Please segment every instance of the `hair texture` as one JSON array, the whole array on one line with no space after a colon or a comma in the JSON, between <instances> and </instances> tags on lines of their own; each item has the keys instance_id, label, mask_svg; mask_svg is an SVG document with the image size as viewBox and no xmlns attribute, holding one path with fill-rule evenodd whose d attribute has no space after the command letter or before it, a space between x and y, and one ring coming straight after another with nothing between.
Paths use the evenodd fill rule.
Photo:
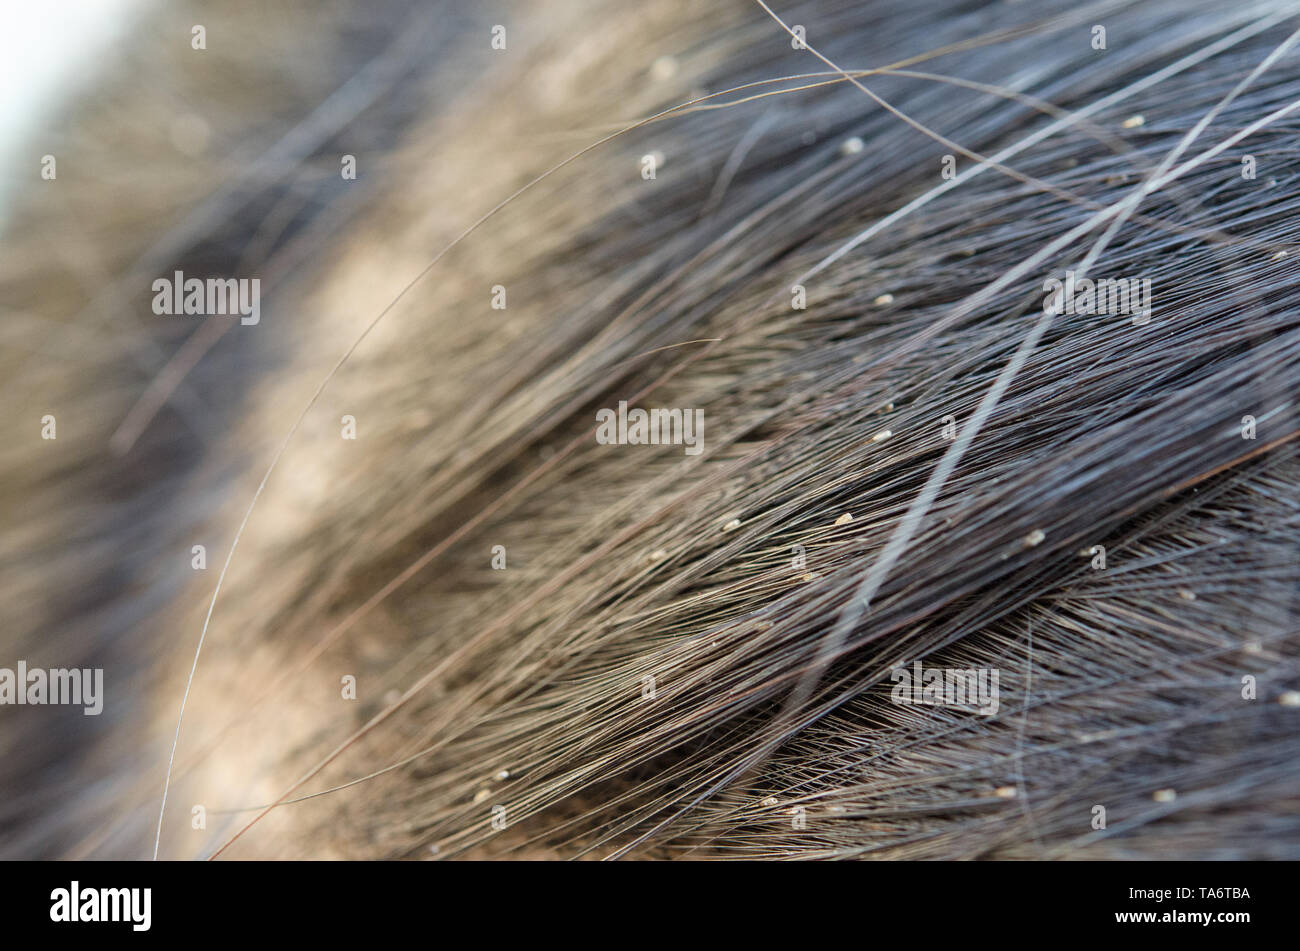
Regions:
<instances>
[{"instance_id":1,"label":"hair texture","mask_svg":"<svg viewBox=\"0 0 1300 951\"><path fill-rule=\"evenodd\" d=\"M1300 16L1285 0L1098 2L565 2L544 5L309 4L151 9L123 42L123 66L71 104L64 133L49 133L60 177L24 186L6 238L5 602L1 664L105 668L105 715L50 707L0 708L0 851L9 856L146 857L190 858L1300 858L1299 416ZM262 279L261 323L152 315L149 283L174 272ZM925 667L999 672L997 712L897 702L894 670ZM703 446L602 444L597 413L619 406L703 410ZM1046 280L1148 279L1151 317L1053 311ZM58 440L38 439L41 414L58 417ZM208 50L188 46L196 22L207 23ZM339 176L343 154L357 157L356 181Z\"/></svg>"}]
</instances>

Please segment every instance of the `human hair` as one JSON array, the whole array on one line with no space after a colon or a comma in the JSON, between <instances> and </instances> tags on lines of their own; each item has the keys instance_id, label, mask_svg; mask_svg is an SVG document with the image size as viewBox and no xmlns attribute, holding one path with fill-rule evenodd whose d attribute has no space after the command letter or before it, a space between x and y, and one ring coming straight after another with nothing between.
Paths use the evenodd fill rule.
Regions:
<instances>
[{"instance_id":1,"label":"human hair","mask_svg":"<svg viewBox=\"0 0 1300 951\"><path fill-rule=\"evenodd\" d=\"M1300 858L1297 631L1300 335L1297 16L1280 0L993 4L940 0L614 4L567 0L542 10L502 2L464 10L342 3L274 18L253 4L206 16L206 50L191 48L189 5L147 11L109 85L72 97L55 180L24 184L7 236L13 310L38 316L6 331L13 390L5 457L6 655L57 668L103 667L106 716L35 706L3 712L0 823L12 855L162 857L535 858ZM192 278L260 281L260 318L149 310L154 282L167 303Z\"/></svg>"}]
</instances>

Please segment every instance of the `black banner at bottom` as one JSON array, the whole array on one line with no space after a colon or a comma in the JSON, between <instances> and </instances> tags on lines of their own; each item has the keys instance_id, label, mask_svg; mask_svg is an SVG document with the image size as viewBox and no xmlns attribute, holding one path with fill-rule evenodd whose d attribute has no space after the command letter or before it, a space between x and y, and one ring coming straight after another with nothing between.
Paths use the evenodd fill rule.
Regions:
<instances>
[{"instance_id":1,"label":"black banner at bottom","mask_svg":"<svg viewBox=\"0 0 1300 951\"><path fill-rule=\"evenodd\" d=\"M773 937L772 927L807 929L810 941L850 932L862 940L973 940L1015 940L1018 925L1024 940L1109 936L1176 942L1225 942L1289 932L1296 919L1295 903L1287 900L1295 867L1285 863L660 863L429 863L268 862L154 863L5 863L0 911L7 936L64 934L79 941L167 938L370 938L400 927L437 941L468 930L480 937L601 934L609 938L662 935L664 940L688 941L717 936Z\"/></svg>"}]
</instances>

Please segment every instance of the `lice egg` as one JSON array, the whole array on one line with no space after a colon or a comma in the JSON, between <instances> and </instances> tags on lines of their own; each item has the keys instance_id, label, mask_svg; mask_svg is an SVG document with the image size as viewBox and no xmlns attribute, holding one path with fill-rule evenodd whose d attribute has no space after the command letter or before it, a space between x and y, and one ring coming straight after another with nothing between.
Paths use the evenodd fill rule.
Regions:
<instances>
[{"instance_id":1,"label":"lice egg","mask_svg":"<svg viewBox=\"0 0 1300 951\"><path fill-rule=\"evenodd\" d=\"M841 155L847 156L859 153L864 150L864 141L859 137L855 136L846 140L840 145L839 150Z\"/></svg>"}]
</instances>

